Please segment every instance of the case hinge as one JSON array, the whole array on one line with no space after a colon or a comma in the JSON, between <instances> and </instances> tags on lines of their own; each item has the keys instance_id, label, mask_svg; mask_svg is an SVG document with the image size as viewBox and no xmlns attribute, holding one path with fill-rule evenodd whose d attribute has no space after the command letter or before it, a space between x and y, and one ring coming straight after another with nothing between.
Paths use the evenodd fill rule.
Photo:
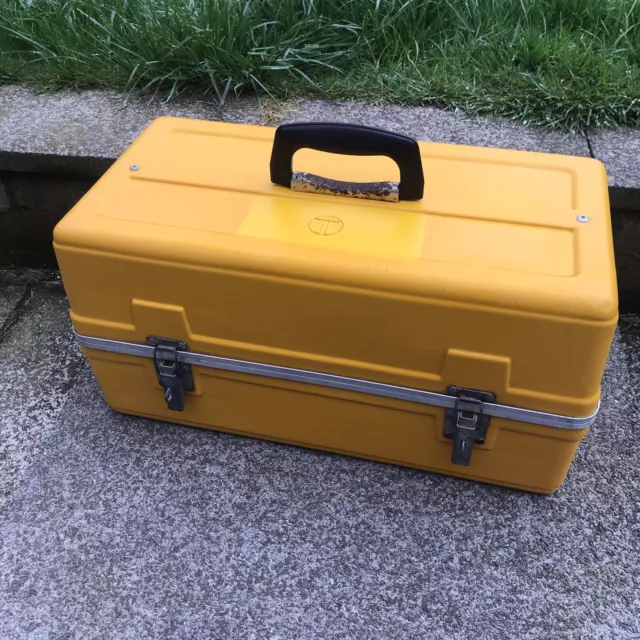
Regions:
<instances>
[{"instance_id":1,"label":"case hinge","mask_svg":"<svg viewBox=\"0 0 640 640\"><path fill-rule=\"evenodd\" d=\"M188 350L187 344L181 341L154 337L147 337L147 344L154 347L154 363L160 385L163 387L166 402L169 409L173 411L183 411L185 402L185 391L194 391L194 381L190 365L178 361L178 352Z\"/></svg>"},{"instance_id":2,"label":"case hinge","mask_svg":"<svg viewBox=\"0 0 640 640\"><path fill-rule=\"evenodd\" d=\"M453 446L451 462L458 465L468 466L470 463L473 444L484 444L491 417L483 412L484 402L494 402L496 396L491 393L452 386L447 388L447 394L457 397L455 407L445 410L444 436L453 440Z\"/></svg>"}]
</instances>

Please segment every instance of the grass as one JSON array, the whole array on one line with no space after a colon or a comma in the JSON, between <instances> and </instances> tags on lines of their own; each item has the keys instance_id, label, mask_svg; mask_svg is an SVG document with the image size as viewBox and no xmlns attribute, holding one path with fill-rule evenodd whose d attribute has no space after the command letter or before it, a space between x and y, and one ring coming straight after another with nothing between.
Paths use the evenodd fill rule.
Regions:
<instances>
[{"instance_id":1,"label":"grass","mask_svg":"<svg viewBox=\"0 0 640 640\"><path fill-rule=\"evenodd\" d=\"M461 109L472 114L492 114L561 130L572 130L640 124L640 0L0 0L0 82L30 82L46 87L110 87L158 92L170 98L188 89L206 90L218 103L240 91L259 91L280 98L308 93L380 103L429 104Z\"/></svg>"}]
</instances>

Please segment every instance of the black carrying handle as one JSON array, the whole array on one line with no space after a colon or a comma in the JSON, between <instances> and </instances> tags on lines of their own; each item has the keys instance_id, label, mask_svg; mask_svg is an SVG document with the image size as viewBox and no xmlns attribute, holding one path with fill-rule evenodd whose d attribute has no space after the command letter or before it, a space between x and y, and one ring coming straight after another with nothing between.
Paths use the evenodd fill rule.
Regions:
<instances>
[{"instance_id":1,"label":"black carrying handle","mask_svg":"<svg viewBox=\"0 0 640 640\"><path fill-rule=\"evenodd\" d=\"M295 152L305 147L319 151L339 154L365 156L384 155L395 161L400 170L399 199L410 200L422 200L424 189L424 177L418 143L410 137L380 129L358 125L334 123L294 123L279 126L276 130L270 163L271 181L279 185L290 187L292 178L292 160Z\"/></svg>"}]
</instances>

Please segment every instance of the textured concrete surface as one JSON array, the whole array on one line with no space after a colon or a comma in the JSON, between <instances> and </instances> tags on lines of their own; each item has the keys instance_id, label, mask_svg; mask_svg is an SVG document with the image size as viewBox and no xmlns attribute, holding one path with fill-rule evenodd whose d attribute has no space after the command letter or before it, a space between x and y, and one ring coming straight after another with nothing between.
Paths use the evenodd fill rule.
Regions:
<instances>
[{"instance_id":1,"label":"textured concrete surface","mask_svg":"<svg viewBox=\"0 0 640 640\"><path fill-rule=\"evenodd\" d=\"M0 360L2 367L0 378L0 511L13 491L20 483L31 463L45 453L44 444L53 430L57 429L57 421L76 376L86 363L70 333L71 325L68 315L68 306L62 292L43 290L30 293L19 287L0 288L0 307L3 311L15 310L15 322L0 342Z\"/></svg>"},{"instance_id":2,"label":"textured concrete surface","mask_svg":"<svg viewBox=\"0 0 640 640\"><path fill-rule=\"evenodd\" d=\"M99 90L40 93L32 88L19 85L0 86L0 159L5 170L13 165L31 170L33 163L46 169L55 164L64 172L67 158L86 158L87 163L96 165L96 171L105 170L99 159L115 159L155 117L166 115L244 123L276 125L283 121L330 120L367 124L405 133L422 140L585 156L591 155L587 141L583 136L549 132L532 127L486 118L470 118L458 113L425 107L376 107L353 102L338 103L322 100L291 101L280 105L269 99L260 103L256 97L230 98L221 109L212 97L181 97L168 103L163 100L126 96L116 92ZM594 155L606 164L611 187L640 189L640 168L637 159L640 149L640 131L622 129L588 135ZM76 172L82 167L74 166L70 169Z\"/></svg>"},{"instance_id":3,"label":"textured concrete surface","mask_svg":"<svg viewBox=\"0 0 640 640\"><path fill-rule=\"evenodd\" d=\"M2 289L0 295L0 327L4 324L23 294L23 288L18 286L7 286Z\"/></svg>"},{"instance_id":4,"label":"textured concrete surface","mask_svg":"<svg viewBox=\"0 0 640 640\"><path fill-rule=\"evenodd\" d=\"M627 188L640 189L640 130L630 129L619 129L592 134L590 138L594 156L603 162L607 168L609 183L612 186Z\"/></svg>"},{"instance_id":5,"label":"textured concrete surface","mask_svg":"<svg viewBox=\"0 0 640 640\"><path fill-rule=\"evenodd\" d=\"M77 92L71 91L40 93L31 88L18 85L0 86L0 150L36 154L45 154L116 158L154 118L165 115L246 123L257 123L261 117L257 98L230 100L221 110L211 98L180 98L170 102L125 96L117 92L98 90Z\"/></svg>"},{"instance_id":6,"label":"textured concrete surface","mask_svg":"<svg viewBox=\"0 0 640 640\"><path fill-rule=\"evenodd\" d=\"M310 100L303 103L299 109L286 117L284 121L327 121L346 122L392 130L425 141L514 149L571 155L589 156L589 150L585 137L545 131L508 122L500 122L486 118L469 118L460 113L432 108L386 107L371 106L353 102L338 103L319 100Z\"/></svg>"},{"instance_id":7,"label":"textured concrete surface","mask_svg":"<svg viewBox=\"0 0 640 640\"><path fill-rule=\"evenodd\" d=\"M64 301L60 294L38 292L30 317L25 315L2 358L12 357L15 371L0 388L5 406L13 404L19 421L31 406L44 406L14 428L7 419L0 420L1 433L42 430L37 446L28 436L18 446L30 461L13 485L0 518L0 638L96 638L275 639L529 640L636 639L640 637L640 455L636 446L640 373L640 325L634 317L623 318L604 382L602 414L581 447L564 487L551 497L536 496L375 463L117 415L105 406L88 368L75 377ZM51 358L67 370L68 401L51 412L47 403L52 392L38 368Z\"/></svg>"},{"instance_id":8,"label":"textured concrete surface","mask_svg":"<svg viewBox=\"0 0 640 640\"><path fill-rule=\"evenodd\" d=\"M100 91L38 93L31 88L16 85L0 87L0 151L116 158L153 118L168 115L254 124L263 123L275 125L284 120L302 121L306 120L354 122L398 131L422 140L589 156L588 145L583 137L548 132L507 122L498 122L485 118L473 119L454 113L431 108L391 107L368 106L353 102L341 103L316 100L280 105L267 101L267 108L261 108L256 98L231 99L220 110L211 98L181 98L168 103L162 101L136 98L126 99L118 92Z\"/></svg>"}]
</instances>

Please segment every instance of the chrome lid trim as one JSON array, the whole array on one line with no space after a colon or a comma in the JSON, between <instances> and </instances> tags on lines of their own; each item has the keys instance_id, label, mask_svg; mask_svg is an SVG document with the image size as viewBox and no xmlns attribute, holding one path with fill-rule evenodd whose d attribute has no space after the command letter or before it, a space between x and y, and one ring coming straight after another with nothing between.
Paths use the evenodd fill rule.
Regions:
<instances>
[{"instance_id":1,"label":"chrome lid trim","mask_svg":"<svg viewBox=\"0 0 640 640\"><path fill-rule=\"evenodd\" d=\"M181 350L178 354L179 362L216 369L310 384L351 391L445 408L454 408L457 398L444 394L324 373L204 354ZM590 427L595 421L600 407L590 416L576 417L549 413L494 403L484 403L483 410L486 415L521 422L564 429L578 430ZM120 354L143 357L152 359L155 347L134 343L85 336L73 331L80 345L92 349Z\"/></svg>"}]
</instances>

